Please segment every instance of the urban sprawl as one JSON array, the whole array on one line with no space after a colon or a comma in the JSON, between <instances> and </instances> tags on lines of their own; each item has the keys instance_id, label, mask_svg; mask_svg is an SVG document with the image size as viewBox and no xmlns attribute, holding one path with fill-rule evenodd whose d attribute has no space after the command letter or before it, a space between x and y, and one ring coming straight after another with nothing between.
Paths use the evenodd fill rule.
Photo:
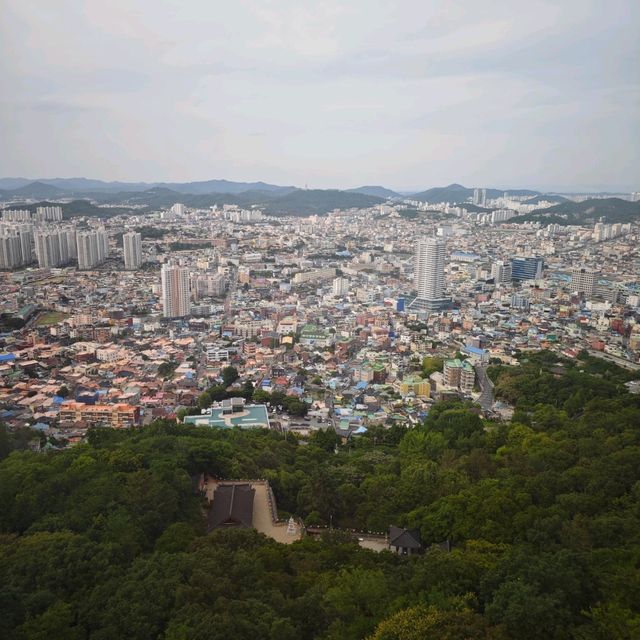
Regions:
<instances>
[{"instance_id":1,"label":"urban sprawl","mask_svg":"<svg viewBox=\"0 0 640 640\"><path fill-rule=\"evenodd\" d=\"M165 210L137 215L63 218L64 203L21 209L12 202L2 206L0 226L0 420L10 427L31 426L45 437L33 445L62 448L82 440L91 426L126 428L169 417L211 428L269 428L306 435L317 429L335 429L345 442L375 425L417 424L436 400L459 397L473 401L492 419L509 419L513 408L495 400L485 367L491 362L516 363L514 355L549 348L570 359L585 351L631 369L640 369L640 289L638 278L640 231L637 224L548 225L540 222L513 223L513 217L550 203L524 204L523 198L505 196L489 203L483 190L475 190L473 207L394 200L368 209L336 210L324 216L276 217L230 205L195 210L178 203Z\"/></svg>"}]
</instances>

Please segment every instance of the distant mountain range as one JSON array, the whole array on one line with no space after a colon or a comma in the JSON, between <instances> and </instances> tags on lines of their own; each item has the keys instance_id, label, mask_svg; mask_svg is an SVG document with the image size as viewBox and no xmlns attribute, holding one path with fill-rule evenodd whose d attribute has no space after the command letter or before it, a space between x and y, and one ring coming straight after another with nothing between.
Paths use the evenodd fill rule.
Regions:
<instances>
[{"instance_id":1,"label":"distant mountain range","mask_svg":"<svg viewBox=\"0 0 640 640\"><path fill-rule=\"evenodd\" d=\"M260 182L236 182L225 180L213 180L194 182L176 183L161 182L153 183L112 182L83 178L62 178L30 180L23 178L0 178L0 196L9 197L59 197L87 194L103 194L118 195L124 193L146 193L158 189L166 189L179 194L202 195L213 195L222 194L237 195L253 192L280 196L299 191L305 191L292 186L281 186ZM463 203L473 197L474 189L458 184L452 184L445 187L437 187L407 196L379 185L369 185L340 191L340 193L358 194L385 199L403 198L407 197L429 203L447 202ZM510 190L508 194L537 196L541 192L526 190ZM506 192L496 189L487 189L487 198L501 197ZM321 190L333 194L338 190Z\"/></svg>"},{"instance_id":2,"label":"distant mountain range","mask_svg":"<svg viewBox=\"0 0 640 640\"><path fill-rule=\"evenodd\" d=\"M528 214L512 219L512 222L518 222L535 221L547 224L576 225L590 224L597 222L602 218L606 223L617 223L640 222L640 202L633 202L613 197L609 198L588 199L581 202L566 201L548 208L536 210Z\"/></svg>"},{"instance_id":3,"label":"distant mountain range","mask_svg":"<svg viewBox=\"0 0 640 640\"><path fill-rule=\"evenodd\" d=\"M475 190L456 183L443 187L437 187L407 196L381 186L363 186L346 190L299 189L292 186L281 186L260 182L236 182L225 180L214 180L179 183L152 183L112 182L83 178L62 178L31 180L24 178L0 178L0 199L13 201L70 199L74 201L73 207L65 207L65 215L82 215L81 210L87 209L87 215L111 214L109 210L91 207L91 212L81 202L93 201L96 205L104 204L117 205L119 212L141 206L151 210L167 207L179 201L190 207L206 208L214 205L233 204L243 207L258 206L270 215L302 215L325 214L335 209L366 208L391 200L408 198L431 204L446 202L466 205L469 209L484 210L469 204ZM574 203L561 196L520 189L506 191L509 195L530 197L526 202L534 205L542 201L558 203L557 207L536 211L528 216L521 216L517 220L548 218L557 218L567 224L569 220L587 219L590 215L626 220L634 215L633 203L615 198L607 199L615 202L605 212L604 200L593 200L595 210L589 211L583 207L584 203ZM486 189L487 198L496 198L505 194L504 190Z\"/></svg>"},{"instance_id":4,"label":"distant mountain range","mask_svg":"<svg viewBox=\"0 0 640 640\"><path fill-rule=\"evenodd\" d=\"M64 194L64 191L56 187L39 181L35 181L7 191L0 191L0 195L7 195L11 197L40 198L54 197L59 197Z\"/></svg>"},{"instance_id":5,"label":"distant mountain range","mask_svg":"<svg viewBox=\"0 0 640 640\"><path fill-rule=\"evenodd\" d=\"M39 179L35 181L23 178L0 178L0 190L15 190L24 189L26 195L36 184L40 189L42 184L55 188L60 192L69 193L94 192L134 192L146 191L156 187L167 188L179 193L201 194L220 193L226 193L233 194L256 190L261 191L271 191L279 193L286 193L297 189L292 186L281 186L273 185L262 182L236 182L224 180L215 180L181 183L157 183L109 182L99 180L83 178L67 178Z\"/></svg>"}]
</instances>

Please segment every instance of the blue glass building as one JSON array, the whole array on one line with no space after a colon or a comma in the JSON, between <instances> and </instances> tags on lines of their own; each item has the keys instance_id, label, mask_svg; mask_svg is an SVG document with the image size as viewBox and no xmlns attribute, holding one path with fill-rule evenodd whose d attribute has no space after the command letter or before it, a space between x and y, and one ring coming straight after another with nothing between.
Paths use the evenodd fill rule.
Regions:
<instances>
[{"instance_id":1,"label":"blue glass building","mask_svg":"<svg viewBox=\"0 0 640 640\"><path fill-rule=\"evenodd\" d=\"M542 278L544 263L544 259L541 257L534 257L516 256L511 259L512 279L516 281L529 280L533 280Z\"/></svg>"}]
</instances>

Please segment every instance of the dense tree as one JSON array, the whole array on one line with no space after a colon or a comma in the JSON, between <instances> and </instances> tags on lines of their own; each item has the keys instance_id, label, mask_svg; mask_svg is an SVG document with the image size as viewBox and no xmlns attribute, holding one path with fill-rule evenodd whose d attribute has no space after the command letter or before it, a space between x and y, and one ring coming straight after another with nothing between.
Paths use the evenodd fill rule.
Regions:
<instances>
[{"instance_id":1,"label":"dense tree","mask_svg":"<svg viewBox=\"0 0 640 640\"><path fill-rule=\"evenodd\" d=\"M490 629L485 619L479 614L468 609L457 611L443 611L433 606L420 606L403 610L381 623L369 640L487 640L491 638L498 640L503 636L498 629Z\"/></svg>"},{"instance_id":2,"label":"dense tree","mask_svg":"<svg viewBox=\"0 0 640 640\"><path fill-rule=\"evenodd\" d=\"M228 387L236 381L239 377L238 371L235 367L231 366L227 366L222 369L221 374L224 386L224 387Z\"/></svg>"},{"instance_id":3,"label":"dense tree","mask_svg":"<svg viewBox=\"0 0 640 640\"><path fill-rule=\"evenodd\" d=\"M343 446L331 429L301 440L274 432L203 429L163 419L135 430L90 429L86 442L61 452L32 453L28 445L39 435L28 429L0 431L0 636L15 639L54 638L105 640L116 637L181 639L193 638L400 639L564 640L634 640L640 629L640 398L625 391L626 372L585 359L573 364L546 353L522 356L518 368L493 367L497 390L510 396L518 408L512 423L484 421L472 405L448 402L435 405L422 425L373 429ZM283 517L293 513L311 524L333 525L325 537L283 546L251 530L224 530L205 535L202 498L195 492L192 478L203 472L223 478L268 477ZM427 550L422 556L408 557L362 550L342 528L384 531L391 524L418 528ZM217 385L206 392L209 400L245 393L280 410L290 410L300 399L277 392L269 395L246 384L241 390Z\"/></svg>"},{"instance_id":4,"label":"dense tree","mask_svg":"<svg viewBox=\"0 0 640 640\"><path fill-rule=\"evenodd\" d=\"M422 362L422 377L427 378L433 373L443 370L444 362L443 358L431 357L425 357Z\"/></svg>"},{"instance_id":5,"label":"dense tree","mask_svg":"<svg viewBox=\"0 0 640 640\"><path fill-rule=\"evenodd\" d=\"M168 379L172 377L174 372L178 365L175 361L163 361L158 367L158 375L164 378L164 379Z\"/></svg>"}]
</instances>

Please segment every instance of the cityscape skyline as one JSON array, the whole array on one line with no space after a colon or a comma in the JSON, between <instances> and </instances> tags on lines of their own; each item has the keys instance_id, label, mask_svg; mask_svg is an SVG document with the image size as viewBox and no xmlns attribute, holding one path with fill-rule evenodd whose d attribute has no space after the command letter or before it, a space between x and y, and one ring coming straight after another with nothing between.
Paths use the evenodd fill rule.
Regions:
<instances>
[{"instance_id":1,"label":"cityscape skyline","mask_svg":"<svg viewBox=\"0 0 640 640\"><path fill-rule=\"evenodd\" d=\"M212 2L208 0L4 0L0 14L0 421L0 636L25 640L222 640L444 640L632 640L640 630L638 579L640 507L640 3L629 0L361 0Z\"/></svg>"},{"instance_id":2,"label":"cityscape skyline","mask_svg":"<svg viewBox=\"0 0 640 640\"><path fill-rule=\"evenodd\" d=\"M412 566L423 575L440 574L457 555L446 589L464 576L459 560L469 540L474 563L484 545L492 567L497 550L542 533L541 553L549 554L548 521L554 521L560 542L576 523L572 509L560 520L568 486L581 481L590 525L598 528L589 486L611 488L603 504L604 543L611 546L610 518L619 523L621 501L633 516L616 535L623 545L636 527L640 401L640 201L632 198L559 198L477 189L435 189L430 195L441 201L293 192L298 206L318 195L330 203L322 215L272 213L269 200L259 207L251 197L190 195L160 188L161 202L143 194L115 193L78 200L37 184L32 192L55 194L48 203L0 192L0 420L0 464L5 508L0 510L11 548L45 539L104 536L110 550L122 543L123 572L143 561L153 567L206 545L216 557L237 535L248 541L243 556L260 542L269 546L268 582L281 582L271 559L289 544L298 560L303 549L314 562L330 548L340 549L334 584L339 585L350 557L365 558L379 587L397 596ZM136 610L148 611L148 589L165 589L170 603L176 588L172 563L168 571L139 582L90 575L85 589L53 591L45 615L86 610L87 595L102 607L121 586L144 594ZM63 638L98 629L106 638L131 636L129 619L115 632L95 614L59 617ZM373 608L349 587L342 598L351 617L357 600L367 603L367 616L354 634L330 634L356 640L388 623L384 607L373 617ZM147 519L155 532L145 555L132 555L127 528ZM245 619L233 614L224 637L232 637L240 618L246 627L266 600L257 598L251 573ZM69 574L69 554L56 544L43 560L57 577ZM167 636L179 614L169 605L166 619L138 638ZM17 606L10 609L9 630L40 623ZM522 624L504 640L539 640L540 635L519 632L530 628L530 611L523 607ZM524 514L531 505L538 523L540 486L549 505L540 529ZM25 555L18 553L11 584L25 585ZM574 610L586 638L593 626L580 599ZM538 616L550 629L558 610L554 603ZM328 634L305 631L307 612L296 637L313 640ZM118 596L110 619L119 620L128 613ZM521 593L506 579L496 588L519 599ZM222 637L206 616L220 603L217 595L199 614ZM585 473L601 467L600 481L586 486ZM266 624L245 637L276 637ZM526 543L524 566L540 560ZM157 527L165 503L176 514ZM465 577L459 593L481 592ZM492 624L479 607L473 614L480 625ZM60 531L66 512L77 532ZM65 499L43 498L42 490L63 493ZM185 538L171 520L194 530ZM134 511L123 519L123 507L134 499ZM570 602L575 590L572 579L563 598ZM424 594L409 586L406 597L423 598ZM397 583L386 579L397 560ZM341 541L323 540L331 527ZM40 592L27 583L22 598ZM227 569L218 580L227 595ZM566 635L566 616L554 636ZM157 491L157 477L170 484ZM605 566L607 581L615 567Z\"/></svg>"}]
</instances>

